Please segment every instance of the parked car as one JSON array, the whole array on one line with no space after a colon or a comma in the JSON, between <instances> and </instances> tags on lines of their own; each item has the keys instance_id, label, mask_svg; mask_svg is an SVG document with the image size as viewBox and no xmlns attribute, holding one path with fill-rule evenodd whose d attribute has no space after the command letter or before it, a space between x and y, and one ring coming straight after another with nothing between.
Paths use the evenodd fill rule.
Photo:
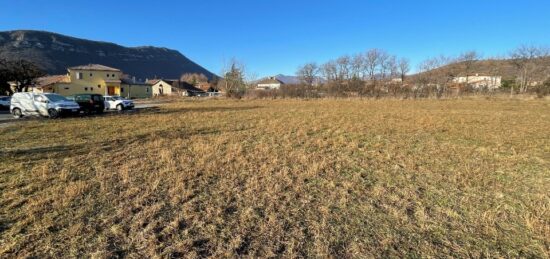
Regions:
<instances>
[{"instance_id":1,"label":"parked car","mask_svg":"<svg viewBox=\"0 0 550 259\"><path fill-rule=\"evenodd\" d=\"M9 109L11 101L11 97L7 96L0 96L0 109L7 109L5 110Z\"/></svg>"},{"instance_id":2,"label":"parked car","mask_svg":"<svg viewBox=\"0 0 550 259\"><path fill-rule=\"evenodd\" d=\"M52 118L56 118L65 115L80 113L80 107L76 102L69 100L60 95L51 93L38 94L30 93L15 93L11 99L10 111L16 119L25 116L30 116L35 115L44 116Z\"/></svg>"},{"instance_id":3,"label":"parked car","mask_svg":"<svg viewBox=\"0 0 550 259\"><path fill-rule=\"evenodd\" d=\"M91 113L93 112L98 113L103 113L105 109L105 105L104 98L102 95L98 94L76 94L78 95L68 96L67 99L75 101L80 106L80 110L86 113Z\"/></svg>"},{"instance_id":4,"label":"parked car","mask_svg":"<svg viewBox=\"0 0 550 259\"><path fill-rule=\"evenodd\" d=\"M134 102L131 100L124 99L123 97L117 96L106 96L104 97L105 101L105 105L106 109L111 110L115 109L120 111L128 109L133 109L134 107Z\"/></svg>"}]
</instances>

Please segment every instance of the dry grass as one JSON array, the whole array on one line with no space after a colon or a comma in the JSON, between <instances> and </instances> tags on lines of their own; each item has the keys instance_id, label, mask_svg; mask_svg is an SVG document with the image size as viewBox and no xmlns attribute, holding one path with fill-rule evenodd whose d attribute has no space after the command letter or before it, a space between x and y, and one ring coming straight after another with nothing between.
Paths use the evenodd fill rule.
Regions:
<instances>
[{"instance_id":1,"label":"dry grass","mask_svg":"<svg viewBox=\"0 0 550 259\"><path fill-rule=\"evenodd\" d=\"M550 243L550 106L549 101L487 100L408 101L388 100L381 101L335 100L296 101L291 100L253 101L212 100L174 103L155 111L146 111L138 114L76 119L26 121L0 129L0 256L81 257L206 257L255 256L416 257L549 257Z\"/></svg>"}]
</instances>

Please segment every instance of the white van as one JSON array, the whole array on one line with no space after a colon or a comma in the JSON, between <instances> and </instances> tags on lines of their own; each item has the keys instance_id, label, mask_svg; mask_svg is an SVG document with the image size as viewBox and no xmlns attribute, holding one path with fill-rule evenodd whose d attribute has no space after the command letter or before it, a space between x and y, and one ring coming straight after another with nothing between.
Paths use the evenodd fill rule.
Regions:
<instances>
[{"instance_id":1,"label":"white van","mask_svg":"<svg viewBox=\"0 0 550 259\"><path fill-rule=\"evenodd\" d=\"M38 94L34 93L15 93L11 99L10 111L16 119L25 116L41 115L52 118L56 118L63 115L76 114L80 112L80 107L75 101L71 101L60 95L51 93Z\"/></svg>"}]
</instances>

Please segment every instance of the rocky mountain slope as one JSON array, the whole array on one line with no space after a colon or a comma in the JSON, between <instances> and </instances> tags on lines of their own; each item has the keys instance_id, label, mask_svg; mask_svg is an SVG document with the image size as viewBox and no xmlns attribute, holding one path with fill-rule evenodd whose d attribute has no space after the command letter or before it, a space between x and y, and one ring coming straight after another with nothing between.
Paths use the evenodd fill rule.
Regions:
<instances>
[{"instance_id":1,"label":"rocky mountain slope","mask_svg":"<svg viewBox=\"0 0 550 259\"><path fill-rule=\"evenodd\" d=\"M178 51L165 48L151 47L126 47L111 43L86 40L43 31L20 31L12 31L0 32L0 58L13 59L25 59L33 62L40 66L49 74L65 74L67 67L93 63L100 64L121 69L125 73L140 79L153 78L179 78L182 73L201 73L210 78L216 77L213 73L187 58Z\"/></svg>"}]
</instances>

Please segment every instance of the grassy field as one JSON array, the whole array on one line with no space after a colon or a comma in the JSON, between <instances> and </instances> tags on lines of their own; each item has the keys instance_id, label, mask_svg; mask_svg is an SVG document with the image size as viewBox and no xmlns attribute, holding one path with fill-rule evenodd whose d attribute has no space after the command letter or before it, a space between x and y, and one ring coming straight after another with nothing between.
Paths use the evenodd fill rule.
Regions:
<instances>
[{"instance_id":1,"label":"grassy field","mask_svg":"<svg viewBox=\"0 0 550 259\"><path fill-rule=\"evenodd\" d=\"M52 257L229 257L233 256L272 257L402 257L550 257L550 101L474 100L301 100L222 100L177 102L158 109L133 114L54 120L31 120L0 128L0 257L27 256Z\"/></svg>"}]
</instances>

